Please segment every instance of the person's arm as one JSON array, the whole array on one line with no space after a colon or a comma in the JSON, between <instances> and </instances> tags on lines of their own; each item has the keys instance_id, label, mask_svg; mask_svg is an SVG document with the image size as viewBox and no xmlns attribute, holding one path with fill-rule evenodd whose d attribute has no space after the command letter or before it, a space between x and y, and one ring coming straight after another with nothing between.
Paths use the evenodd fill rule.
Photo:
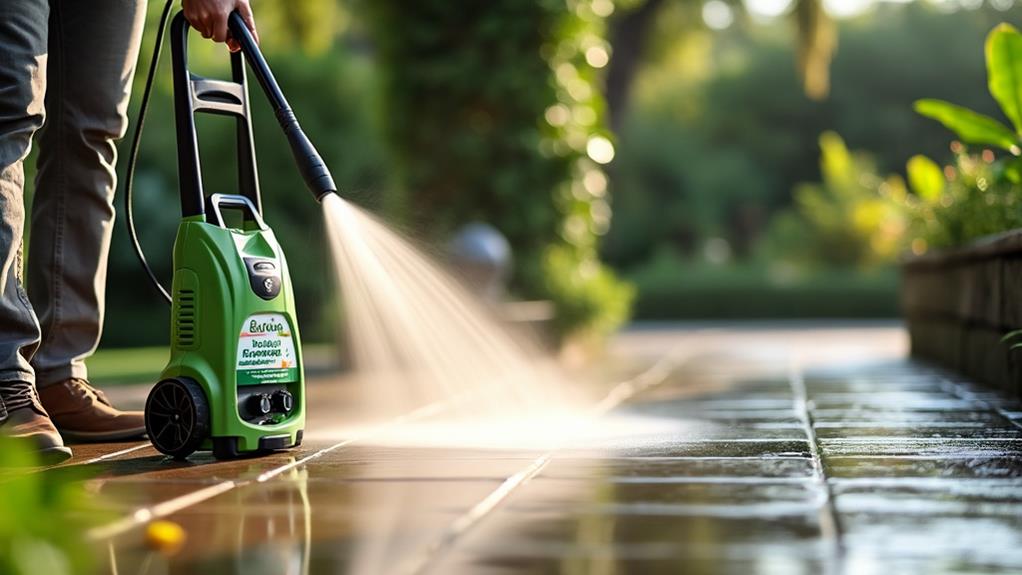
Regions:
<instances>
[{"instance_id":1,"label":"person's arm","mask_svg":"<svg viewBox=\"0 0 1022 575\"><path fill-rule=\"evenodd\" d=\"M190 25L204 37L219 43L226 42L232 52L237 51L240 47L230 36L228 25L228 17L232 11L237 10L242 17L257 43L259 39L252 12L248 0L183 0L183 12Z\"/></svg>"}]
</instances>

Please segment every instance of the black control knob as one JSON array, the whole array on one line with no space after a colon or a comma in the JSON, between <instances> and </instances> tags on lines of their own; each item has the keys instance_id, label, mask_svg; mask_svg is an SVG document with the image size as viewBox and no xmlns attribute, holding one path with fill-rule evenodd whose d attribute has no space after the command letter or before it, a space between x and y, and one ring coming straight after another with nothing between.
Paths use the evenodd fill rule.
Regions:
<instances>
[{"instance_id":1,"label":"black control knob","mask_svg":"<svg viewBox=\"0 0 1022 575\"><path fill-rule=\"evenodd\" d=\"M294 406L294 398L292 394L285 390L277 390L272 397L274 410L283 413L290 413Z\"/></svg>"},{"instance_id":2,"label":"black control knob","mask_svg":"<svg viewBox=\"0 0 1022 575\"><path fill-rule=\"evenodd\" d=\"M272 409L273 405L269 394L261 393L263 394L257 394L250 396L248 402L250 410L254 413L261 415L267 415Z\"/></svg>"}]
</instances>

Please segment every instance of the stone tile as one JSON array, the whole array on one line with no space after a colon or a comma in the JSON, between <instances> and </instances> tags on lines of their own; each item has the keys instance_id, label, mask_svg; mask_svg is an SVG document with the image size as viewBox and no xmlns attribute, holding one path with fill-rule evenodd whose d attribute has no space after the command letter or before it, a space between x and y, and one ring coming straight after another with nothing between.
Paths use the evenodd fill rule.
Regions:
<instances>
[{"instance_id":1,"label":"stone tile","mask_svg":"<svg viewBox=\"0 0 1022 575\"><path fill-rule=\"evenodd\" d=\"M919 438L936 439L940 438L957 439L989 439L1022 438L1022 429L1012 426L989 427L979 422L960 422L925 421L904 423L890 422L879 425L875 422L857 422L815 423L814 430L819 439L847 438L863 438L872 437L884 440L892 438Z\"/></svg>"},{"instance_id":2,"label":"stone tile","mask_svg":"<svg viewBox=\"0 0 1022 575\"><path fill-rule=\"evenodd\" d=\"M340 512L336 510L322 511L315 505L283 511L266 511L253 506L240 514L226 514L216 511L205 513L200 511L171 516L187 533L184 548L169 557L155 554L143 544L141 531L135 531L115 539L108 554L103 558L108 566L112 556L120 573L160 573L188 575L194 573L235 573L275 575L286 573L394 573L404 560L430 545L444 528L456 519L457 515L407 507L406 512L381 510Z\"/></svg>"},{"instance_id":3,"label":"stone tile","mask_svg":"<svg viewBox=\"0 0 1022 575\"><path fill-rule=\"evenodd\" d=\"M927 478L900 477L887 479L867 478L832 480L831 485L835 507L840 514L865 513L897 515L912 515L928 517L947 516L1005 516L1018 518L1022 527L1022 479L974 479L966 481L956 478L931 477Z\"/></svg>"},{"instance_id":4,"label":"stone tile","mask_svg":"<svg viewBox=\"0 0 1022 575\"><path fill-rule=\"evenodd\" d=\"M876 408L894 410L952 411L958 410L983 409L981 405L974 401L957 398L953 395L941 392L937 393L893 392L877 392L875 393L831 393L815 395L812 399L815 408L824 409L845 409Z\"/></svg>"},{"instance_id":5,"label":"stone tile","mask_svg":"<svg viewBox=\"0 0 1022 575\"><path fill-rule=\"evenodd\" d=\"M937 455L929 457L914 456L902 457L884 457L830 456L823 461L827 476L834 478L880 478L903 477L942 477L959 479L1008 478L1022 478L1022 456L985 456L958 458L950 458Z\"/></svg>"},{"instance_id":6,"label":"stone tile","mask_svg":"<svg viewBox=\"0 0 1022 575\"><path fill-rule=\"evenodd\" d=\"M820 409L815 407L811 412L815 423L866 422L875 422L879 424L884 424L941 422L949 424L959 423L964 427L971 425L988 426L1007 426L1011 424L1008 419L988 409L980 410L958 410L954 411L940 410L906 410L891 408Z\"/></svg>"},{"instance_id":7,"label":"stone tile","mask_svg":"<svg viewBox=\"0 0 1022 575\"><path fill-rule=\"evenodd\" d=\"M301 506L303 499L308 499L319 514L337 514L368 513L386 509L393 504L408 505L420 511L426 510L447 513L456 513L469 508L499 486L502 479L470 479L456 480L428 479L397 481L315 481L306 471L297 470L269 482L241 484L233 489L178 512L176 516L219 514L226 516L245 515L255 508L265 513L287 513ZM103 498L108 506L124 509L134 509L151 506L191 494L204 486L188 482L119 480L102 482L91 486L92 491Z\"/></svg>"},{"instance_id":8,"label":"stone tile","mask_svg":"<svg viewBox=\"0 0 1022 575\"><path fill-rule=\"evenodd\" d=\"M940 382L931 377L922 377L917 379L889 378L857 378L822 380L808 380L804 381L809 398L834 394L861 393L872 393L876 392L891 393L943 393L947 391Z\"/></svg>"},{"instance_id":9,"label":"stone tile","mask_svg":"<svg viewBox=\"0 0 1022 575\"><path fill-rule=\"evenodd\" d=\"M685 400L685 407L690 410L695 411L734 410L784 410L792 408L793 398L780 396L772 397L758 397L708 398Z\"/></svg>"},{"instance_id":10,"label":"stone tile","mask_svg":"<svg viewBox=\"0 0 1022 575\"><path fill-rule=\"evenodd\" d=\"M697 438L701 441L714 441L741 440L756 441L779 440L802 440L806 437L804 427L800 424L770 421L754 421L728 422L680 419L661 419L648 421L648 428L640 421L634 421L635 432L626 430L616 431L611 439L597 432L595 437L582 437L571 444L580 449L592 447L598 449L610 443L617 444L637 444L648 445L683 438Z\"/></svg>"},{"instance_id":11,"label":"stone tile","mask_svg":"<svg viewBox=\"0 0 1022 575\"><path fill-rule=\"evenodd\" d=\"M866 557L876 561L908 561L919 566L926 565L934 572L1015 572L1022 567L1022 517L938 515L894 513L850 513L842 516L843 539L852 562L857 557Z\"/></svg>"},{"instance_id":12,"label":"stone tile","mask_svg":"<svg viewBox=\"0 0 1022 575\"><path fill-rule=\"evenodd\" d=\"M457 549L475 554L505 553L509 550L522 555L559 556L610 552L626 556L681 557L737 557L762 551L765 546L784 546L788 557L820 555L819 527L816 513L768 518L739 517L651 515L619 515L611 513L555 513L539 511L532 513L507 513L494 516L467 535Z\"/></svg>"},{"instance_id":13,"label":"stone tile","mask_svg":"<svg viewBox=\"0 0 1022 575\"><path fill-rule=\"evenodd\" d=\"M781 479L761 479L755 482L729 480L725 478L713 481L674 483L653 482L649 483L630 482L612 483L589 480L559 480L537 479L522 487L506 504L506 513L559 511L565 513L660 516L682 515L722 517L726 518L745 517L756 519L798 516L814 513L823 503L823 495L817 485L804 481L795 482Z\"/></svg>"},{"instance_id":14,"label":"stone tile","mask_svg":"<svg viewBox=\"0 0 1022 575\"><path fill-rule=\"evenodd\" d=\"M544 454L545 449L520 449L433 447L420 446L398 447L387 445L374 445L365 443L349 446L329 452L316 460L317 462L338 463L353 463L369 461L434 461L438 460L451 461L485 461L502 460L531 461Z\"/></svg>"},{"instance_id":15,"label":"stone tile","mask_svg":"<svg viewBox=\"0 0 1022 575\"><path fill-rule=\"evenodd\" d=\"M731 407L720 408L713 406L707 407L705 403L691 402L666 402L662 404L644 404L640 406L627 405L615 411L619 413L639 415L647 417L656 417L675 418L715 422L724 424L759 423L800 423L794 408L793 400L789 400L780 408L759 409L755 408L747 409Z\"/></svg>"},{"instance_id":16,"label":"stone tile","mask_svg":"<svg viewBox=\"0 0 1022 575\"><path fill-rule=\"evenodd\" d=\"M813 469L811 459L800 457L773 457L751 458L708 457L704 458L646 458L624 459L577 459L555 458L543 470L539 477L554 479L598 479L605 482L668 482L699 481L707 477L757 480L762 479L790 479L797 480L812 477Z\"/></svg>"},{"instance_id":17,"label":"stone tile","mask_svg":"<svg viewBox=\"0 0 1022 575\"><path fill-rule=\"evenodd\" d=\"M521 470L526 465L525 460L516 458L500 458L496 459L427 459L349 460L335 461L327 460L318 462L310 468L310 481L329 482L373 481L464 480L501 481Z\"/></svg>"},{"instance_id":18,"label":"stone tile","mask_svg":"<svg viewBox=\"0 0 1022 575\"><path fill-rule=\"evenodd\" d=\"M640 440L618 440L608 439L600 445L588 446L582 449L568 449L562 455L566 457L576 457L589 458L605 456L610 457L753 457L757 458L773 456L784 457L808 457L810 453L809 444L804 440L727 440L715 441L681 440L673 438L647 438Z\"/></svg>"},{"instance_id":19,"label":"stone tile","mask_svg":"<svg viewBox=\"0 0 1022 575\"><path fill-rule=\"evenodd\" d=\"M893 456L938 457L949 459L969 459L994 456L1015 455L1022 453L1022 440L1018 439L992 440L988 439L872 438L845 438L843 439L821 439L820 444L824 458L836 456L872 456L889 457Z\"/></svg>"},{"instance_id":20,"label":"stone tile","mask_svg":"<svg viewBox=\"0 0 1022 575\"><path fill-rule=\"evenodd\" d=\"M949 575L971 575L1016 572L1012 569L1006 570L1005 566L974 560L968 553L955 556L947 556L942 554L905 556L880 551L874 548L860 547L845 548L844 559L841 563L843 572L858 575L931 575L937 573Z\"/></svg>"},{"instance_id":21,"label":"stone tile","mask_svg":"<svg viewBox=\"0 0 1022 575\"><path fill-rule=\"evenodd\" d=\"M264 472L286 464L312 451L313 447L306 447L295 451L270 454L263 457L223 461L218 461L208 452L195 453L185 461L177 461L158 452L150 447L132 453L112 461L105 461L84 467L82 471L100 478L110 480L124 478L129 480L180 481L203 483L216 482L227 480L247 480L254 479Z\"/></svg>"},{"instance_id":22,"label":"stone tile","mask_svg":"<svg viewBox=\"0 0 1022 575\"><path fill-rule=\"evenodd\" d=\"M175 498L187 496L206 485L190 481L177 481L173 480L155 481L137 481L125 480L111 481L95 480L86 483L86 488L89 493L101 499L104 508L120 513L128 513L136 509L149 506Z\"/></svg>"},{"instance_id":23,"label":"stone tile","mask_svg":"<svg viewBox=\"0 0 1022 575\"><path fill-rule=\"evenodd\" d=\"M567 553L543 553L539 550L520 551L511 549L489 553L456 553L442 559L435 569L436 573L475 573L487 575L520 574L607 573L663 575L675 575L679 573L717 573L725 575L747 575L751 573L782 573L788 575L812 575L828 572L828 565L835 564L809 554L805 557L793 557L791 551L781 546L762 546L715 549L705 555L680 552L671 546L649 546L637 547L611 546L604 548L576 548Z\"/></svg>"}]
</instances>

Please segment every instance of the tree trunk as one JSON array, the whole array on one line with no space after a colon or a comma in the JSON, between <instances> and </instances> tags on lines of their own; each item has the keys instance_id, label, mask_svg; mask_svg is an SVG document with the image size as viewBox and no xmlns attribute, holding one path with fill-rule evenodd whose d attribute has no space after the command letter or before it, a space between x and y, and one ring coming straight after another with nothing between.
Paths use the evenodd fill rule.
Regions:
<instances>
[{"instance_id":1,"label":"tree trunk","mask_svg":"<svg viewBox=\"0 0 1022 575\"><path fill-rule=\"evenodd\" d=\"M631 85L637 72L645 47L649 29L657 12L665 0L648 0L636 8L611 17L609 28L609 40L614 52L608 68L606 80L606 99L610 126L616 133L621 128L630 93Z\"/></svg>"}]
</instances>

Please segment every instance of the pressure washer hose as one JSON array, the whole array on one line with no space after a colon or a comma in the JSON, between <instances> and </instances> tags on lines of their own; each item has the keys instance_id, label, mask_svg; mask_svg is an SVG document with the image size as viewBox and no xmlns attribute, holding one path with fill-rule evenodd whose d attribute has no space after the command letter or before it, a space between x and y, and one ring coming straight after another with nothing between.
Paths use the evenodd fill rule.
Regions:
<instances>
[{"instance_id":1,"label":"pressure washer hose","mask_svg":"<svg viewBox=\"0 0 1022 575\"><path fill-rule=\"evenodd\" d=\"M136 255L140 263L153 285L168 304L172 303L171 295L162 284L150 266L139 241L134 222L133 211L133 187L135 171L142 133L152 91L154 80L163 46L167 23L175 0L167 0L161 14L154 48L138 113L134 125L134 129L125 174L125 186L123 198L127 231Z\"/></svg>"}]
</instances>

